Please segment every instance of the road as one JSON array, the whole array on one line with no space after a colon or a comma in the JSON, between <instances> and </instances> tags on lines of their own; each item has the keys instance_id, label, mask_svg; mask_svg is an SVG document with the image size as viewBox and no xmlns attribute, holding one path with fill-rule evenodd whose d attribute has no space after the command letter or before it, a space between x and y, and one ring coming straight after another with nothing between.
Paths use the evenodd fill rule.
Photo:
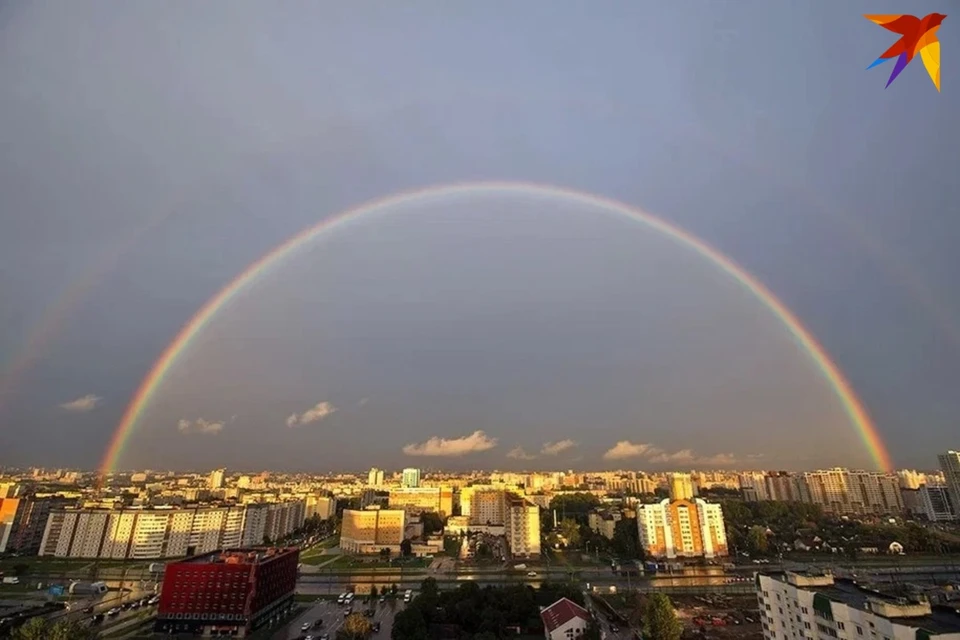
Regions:
<instances>
[{"instance_id":1,"label":"road","mask_svg":"<svg viewBox=\"0 0 960 640\"><path fill-rule=\"evenodd\" d=\"M332 639L336 637L336 632L343 624L347 607L330 600L320 600L312 605L309 610L299 616L293 621L272 635L271 640L294 640L312 635L318 639L325 635ZM395 599L382 603L377 602L373 604L375 614L371 621L381 623L381 631L371 636L376 640L389 639L395 614L404 608L403 600ZM303 631L301 626L306 623L312 624L319 619L323 620L321 627ZM353 612L364 612L365 606L362 599L354 602L353 607Z\"/></svg>"}]
</instances>

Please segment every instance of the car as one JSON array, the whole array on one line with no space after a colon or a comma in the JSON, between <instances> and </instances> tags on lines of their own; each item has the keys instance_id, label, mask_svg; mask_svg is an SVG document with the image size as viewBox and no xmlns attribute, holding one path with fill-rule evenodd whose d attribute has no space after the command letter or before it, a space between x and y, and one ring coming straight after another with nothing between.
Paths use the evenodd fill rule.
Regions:
<instances>
[{"instance_id":1,"label":"car","mask_svg":"<svg viewBox=\"0 0 960 640\"><path fill-rule=\"evenodd\" d=\"M347 594L346 593L342 593L338 596L337 601L338 604L343 604L347 596Z\"/></svg>"},{"instance_id":2,"label":"car","mask_svg":"<svg viewBox=\"0 0 960 640\"><path fill-rule=\"evenodd\" d=\"M529 571L527 574L528 577L537 577L538 573L535 571Z\"/></svg>"},{"instance_id":3,"label":"car","mask_svg":"<svg viewBox=\"0 0 960 640\"><path fill-rule=\"evenodd\" d=\"M386 600L384 596L380 596L379 601L380 603L384 603Z\"/></svg>"},{"instance_id":4,"label":"car","mask_svg":"<svg viewBox=\"0 0 960 640\"><path fill-rule=\"evenodd\" d=\"M329 636L328 634L324 634L320 636L320 640L329 640Z\"/></svg>"},{"instance_id":5,"label":"car","mask_svg":"<svg viewBox=\"0 0 960 640\"><path fill-rule=\"evenodd\" d=\"M311 629L311 624L310 622L306 622L301 625L301 631L305 632Z\"/></svg>"},{"instance_id":6,"label":"car","mask_svg":"<svg viewBox=\"0 0 960 640\"><path fill-rule=\"evenodd\" d=\"M619 628L615 625L611 625L611 632L616 633L620 632L619 631Z\"/></svg>"},{"instance_id":7,"label":"car","mask_svg":"<svg viewBox=\"0 0 960 640\"><path fill-rule=\"evenodd\" d=\"M323 620L322 618L314 621L313 625L313 628L320 628L323 624Z\"/></svg>"},{"instance_id":8,"label":"car","mask_svg":"<svg viewBox=\"0 0 960 640\"><path fill-rule=\"evenodd\" d=\"M113 607L108 611L106 615L112 617L117 615L123 610L119 607Z\"/></svg>"},{"instance_id":9,"label":"car","mask_svg":"<svg viewBox=\"0 0 960 640\"><path fill-rule=\"evenodd\" d=\"M90 614L94 612L94 606L92 605L83 609L83 613Z\"/></svg>"},{"instance_id":10,"label":"car","mask_svg":"<svg viewBox=\"0 0 960 640\"><path fill-rule=\"evenodd\" d=\"M381 623L380 621L376 621L373 625L372 629L374 633L378 633L380 631L381 627Z\"/></svg>"}]
</instances>

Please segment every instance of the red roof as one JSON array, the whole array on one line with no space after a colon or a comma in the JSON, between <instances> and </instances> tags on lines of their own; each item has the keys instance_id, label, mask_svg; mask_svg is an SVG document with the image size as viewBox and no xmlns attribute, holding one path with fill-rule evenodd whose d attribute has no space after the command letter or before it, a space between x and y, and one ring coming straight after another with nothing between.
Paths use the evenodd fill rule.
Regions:
<instances>
[{"instance_id":1,"label":"red roof","mask_svg":"<svg viewBox=\"0 0 960 640\"><path fill-rule=\"evenodd\" d=\"M566 598L562 598L545 609L540 614L547 632L550 633L567 623L574 618L580 618L586 621L590 621L590 615L587 610Z\"/></svg>"}]
</instances>

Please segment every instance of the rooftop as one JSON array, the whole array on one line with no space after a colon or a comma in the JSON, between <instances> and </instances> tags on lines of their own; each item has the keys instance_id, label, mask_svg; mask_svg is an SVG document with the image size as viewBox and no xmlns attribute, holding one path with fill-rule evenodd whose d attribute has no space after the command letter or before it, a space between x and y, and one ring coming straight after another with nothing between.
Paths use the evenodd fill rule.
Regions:
<instances>
[{"instance_id":1,"label":"rooftop","mask_svg":"<svg viewBox=\"0 0 960 640\"><path fill-rule=\"evenodd\" d=\"M551 632L565 624L576 617L589 621L591 617L589 612L572 601L566 598L562 598L541 611L541 615L544 625L548 632Z\"/></svg>"},{"instance_id":2,"label":"rooftop","mask_svg":"<svg viewBox=\"0 0 960 640\"><path fill-rule=\"evenodd\" d=\"M186 564L260 564L279 557L299 551L293 547L282 548L272 547L263 548L233 549L217 551L185 559L179 562Z\"/></svg>"}]
</instances>

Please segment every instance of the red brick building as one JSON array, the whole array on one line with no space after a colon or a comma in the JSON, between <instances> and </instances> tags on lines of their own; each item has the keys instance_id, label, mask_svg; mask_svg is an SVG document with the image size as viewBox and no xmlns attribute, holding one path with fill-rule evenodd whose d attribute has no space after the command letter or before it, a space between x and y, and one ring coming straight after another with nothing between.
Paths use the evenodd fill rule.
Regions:
<instances>
[{"instance_id":1,"label":"red brick building","mask_svg":"<svg viewBox=\"0 0 960 640\"><path fill-rule=\"evenodd\" d=\"M249 633L292 607L298 572L299 550L295 548L252 548L219 551L167 564L165 569L155 630L164 633L201 633L205 636L245 637Z\"/></svg>"}]
</instances>

